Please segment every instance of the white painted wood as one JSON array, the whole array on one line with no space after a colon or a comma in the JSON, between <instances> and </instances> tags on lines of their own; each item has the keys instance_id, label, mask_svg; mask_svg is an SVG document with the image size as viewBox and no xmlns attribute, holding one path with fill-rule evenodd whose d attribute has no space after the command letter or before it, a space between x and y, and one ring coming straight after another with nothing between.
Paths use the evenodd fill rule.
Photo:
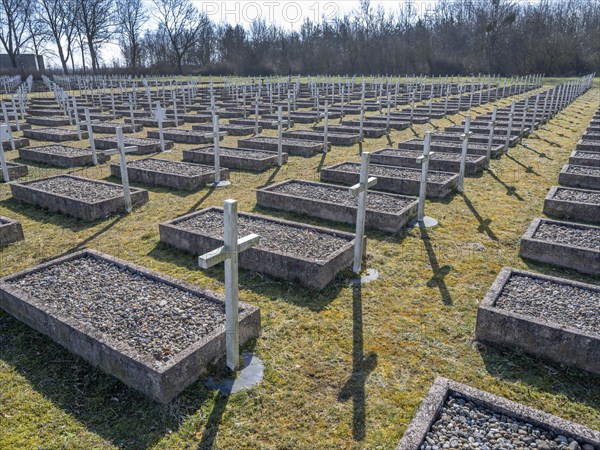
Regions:
<instances>
[{"instance_id":1,"label":"white painted wood","mask_svg":"<svg viewBox=\"0 0 600 450\"><path fill-rule=\"evenodd\" d=\"M507 128L506 137L504 147L504 153L508 153L511 135L514 116L515 106L515 101L513 100L511 107L509 116L509 120Z\"/></svg>"},{"instance_id":2,"label":"white painted wood","mask_svg":"<svg viewBox=\"0 0 600 450\"><path fill-rule=\"evenodd\" d=\"M92 160L94 166L98 164L97 155L94 138L94 134L92 128L92 122L90 116L89 109L85 107L84 112L86 122L86 126L88 133L88 140L92 154Z\"/></svg>"},{"instance_id":3,"label":"white painted wood","mask_svg":"<svg viewBox=\"0 0 600 450\"><path fill-rule=\"evenodd\" d=\"M283 153L282 149L283 145L282 140L283 142L282 129L283 124L282 111L282 107L278 106L277 118L278 128L278 134L277 163L280 168L283 164Z\"/></svg>"},{"instance_id":4,"label":"white painted wood","mask_svg":"<svg viewBox=\"0 0 600 450\"><path fill-rule=\"evenodd\" d=\"M0 166L2 172L3 180L6 183L10 182L7 163L6 162L3 146L3 142L9 138L9 125L3 123L0 127Z\"/></svg>"},{"instance_id":5,"label":"white painted wood","mask_svg":"<svg viewBox=\"0 0 600 450\"><path fill-rule=\"evenodd\" d=\"M328 151L328 124L329 118L328 101L325 101L324 110L324 140L323 153L327 153Z\"/></svg>"},{"instance_id":6,"label":"white painted wood","mask_svg":"<svg viewBox=\"0 0 600 450\"><path fill-rule=\"evenodd\" d=\"M220 153L220 142L219 119L219 115L213 115L213 132L214 154L215 180L215 185L217 185L221 182L221 178Z\"/></svg>"},{"instance_id":7,"label":"white painted wood","mask_svg":"<svg viewBox=\"0 0 600 450\"><path fill-rule=\"evenodd\" d=\"M375 177L368 177L370 158L370 152L363 152L361 158L361 165L359 183L349 188L350 192L358 198L354 252L353 272L360 275L363 254L364 252L364 234L367 205L367 190L378 182Z\"/></svg>"},{"instance_id":8,"label":"white painted wood","mask_svg":"<svg viewBox=\"0 0 600 450\"><path fill-rule=\"evenodd\" d=\"M160 102L156 102L156 108L154 114L154 119L158 122L159 136L160 146L161 152L165 152L165 148L163 132L163 122L166 117L166 109L161 107Z\"/></svg>"},{"instance_id":9,"label":"white painted wood","mask_svg":"<svg viewBox=\"0 0 600 450\"><path fill-rule=\"evenodd\" d=\"M538 108L539 102L539 98L540 94L538 93L536 96L534 105L534 109L531 123L530 128L530 133L534 133L535 125L537 117Z\"/></svg>"},{"instance_id":10,"label":"white painted wood","mask_svg":"<svg viewBox=\"0 0 600 450\"><path fill-rule=\"evenodd\" d=\"M491 158L491 154L493 143L493 138L495 133L495 129L497 113L497 106L493 106L492 117L490 124L490 128L487 147L486 152L486 160L485 167L488 169Z\"/></svg>"},{"instance_id":11,"label":"white painted wood","mask_svg":"<svg viewBox=\"0 0 600 450\"><path fill-rule=\"evenodd\" d=\"M238 240L238 219L237 204L235 200L229 199L224 201L224 246L199 257L198 261L201 268L207 269L221 262L225 262L226 318L226 331L227 367L234 372L239 366L239 294L238 277L239 253L257 245L260 239L255 233Z\"/></svg>"},{"instance_id":12,"label":"white painted wood","mask_svg":"<svg viewBox=\"0 0 600 450\"><path fill-rule=\"evenodd\" d=\"M459 192L463 192L463 187L466 165L466 160L467 156L469 139L472 133L469 131L471 118L468 114L465 119L464 132L462 136L462 147L460 163L459 176L457 191Z\"/></svg>"},{"instance_id":13,"label":"white painted wood","mask_svg":"<svg viewBox=\"0 0 600 450\"><path fill-rule=\"evenodd\" d=\"M418 215L417 220L421 223L424 219L424 211L426 195L427 182L429 163L430 158L434 153L430 151L431 141L431 131L426 131L424 139L424 143L423 154L417 158L417 162L422 164L421 169L422 167L421 175L419 196L418 209Z\"/></svg>"}]
</instances>

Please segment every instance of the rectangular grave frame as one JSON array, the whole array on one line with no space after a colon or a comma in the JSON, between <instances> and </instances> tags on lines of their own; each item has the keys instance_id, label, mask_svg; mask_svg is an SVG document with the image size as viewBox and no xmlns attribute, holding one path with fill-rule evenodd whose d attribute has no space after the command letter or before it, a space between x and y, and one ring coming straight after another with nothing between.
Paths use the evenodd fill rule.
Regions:
<instances>
[{"instance_id":1,"label":"rectangular grave frame","mask_svg":"<svg viewBox=\"0 0 600 450\"><path fill-rule=\"evenodd\" d=\"M10 281L61 263L88 256L111 263L159 282L224 304L223 296L135 264L89 249L85 249L38 265L0 279L0 303L3 309L17 319L39 332L46 335L58 344L131 387L161 403L169 402L187 387L194 383L207 367L225 354L225 323L181 352L160 368L153 367L149 359L141 357L125 343L113 339L70 316L47 310L42 301L6 283ZM240 311L240 344L259 336L260 328L260 309L243 302L244 309Z\"/></svg>"},{"instance_id":2,"label":"rectangular grave frame","mask_svg":"<svg viewBox=\"0 0 600 450\"><path fill-rule=\"evenodd\" d=\"M239 266L244 269L265 274L275 278L296 282L310 289L317 290L323 289L334 279L337 274L352 264L355 235L331 229L254 214L240 212L239 216L258 217L264 220L294 227L314 230L324 233L343 237L347 239L347 244L325 260L314 260L280 251L266 250L255 247L247 250L239 255ZM223 245L223 240L180 227L178 223L195 216L204 214L211 211L223 212L223 208L211 207L182 216L159 224L160 242L182 251L195 255L201 255L215 248ZM366 236L364 249L366 253Z\"/></svg>"},{"instance_id":3,"label":"rectangular grave frame","mask_svg":"<svg viewBox=\"0 0 600 450\"><path fill-rule=\"evenodd\" d=\"M569 158L568 165L586 166L595 167L600 167L600 154L597 152L593 152L578 150L574 150L571 154ZM593 158L586 158L585 155L595 155L599 157Z\"/></svg>"},{"instance_id":4,"label":"rectangular grave frame","mask_svg":"<svg viewBox=\"0 0 600 450\"><path fill-rule=\"evenodd\" d=\"M543 213L549 216L564 220L570 220L581 221L596 224L600 224L600 204L583 203L578 201L564 200L555 198L557 191L564 189L587 192L597 192L597 191L560 186L553 186L549 191L545 199Z\"/></svg>"},{"instance_id":5,"label":"rectangular grave frame","mask_svg":"<svg viewBox=\"0 0 600 450\"><path fill-rule=\"evenodd\" d=\"M320 141L305 140L290 138L283 138L282 148L284 152L291 156L311 157L323 152L324 143ZM238 147L260 150L276 152L278 147L277 138L267 137L252 137L254 138L239 139L237 143ZM332 145L328 144L328 149L330 149Z\"/></svg>"},{"instance_id":6,"label":"rectangular grave frame","mask_svg":"<svg viewBox=\"0 0 600 450\"><path fill-rule=\"evenodd\" d=\"M57 142L76 141L80 140L77 131L64 128L40 128L36 129L23 130L23 136L27 138L42 141ZM83 130L80 132L81 136L81 140L88 138L88 132ZM53 133L46 130L57 130L68 131L68 133Z\"/></svg>"},{"instance_id":7,"label":"rectangular grave frame","mask_svg":"<svg viewBox=\"0 0 600 450\"><path fill-rule=\"evenodd\" d=\"M129 181L144 184L192 191L202 189L209 183L214 182L215 178L214 165L212 170L214 171L199 175L189 175L166 172L158 170L151 170L128 165L141 159L127 162L127 169ZM121 170L119 164L110 164L111 176L121 179ZM220 172L222 180L229 180L229 170L223 167ZM167 161L176 164L196 164L186 161ZM146 159L164 161L158 158L146 158Z\"/></svg>"},{"instance_id":8,"label":"rectangular grave frame","mask_svg":"<svg viewBox=\"0 0 600 450\"><path fill-rule=\"evenodd\" d=\"M146 141L146 144L138 143L133 144L128 142L128 136L124 136L124 142L125 146L133 146L137 147L137 151L130 153L134 155L143 155L151 153L158 153L161 151L160 142L158 139L139 137L133 137L133 139L142 140L142 142ZM100 138L95 138L94 141L96 148L100 150L105 150L117 148L117 141L116 136L112 136L109 138L104 137ZM174 141L164 140L164 146L166 150L173 149L174 145Z\"/></svg>"},{"instance_id":9,"label":"rectangular grave frame","mask_svg":"<svg viewBox=\"0 0 600 450\"><path fill-rule=\"evenodd\" d=\"M419 450L429 430L436 420L445 402L450 395L458 394L467 399L498 413L530 423L539 428L549 429L559 434L564 434L570 436L584 444L589 443L596 446L600 446L600 433L584 426L558 417L490 393L482 391L443 377L437 377L395 450Z\"/></svg>"},{"instance_id":10,"label":"rectangular grave frame","mask_svg":"<svg viewBox=\"0 0 600 450\"><path fill-rule=\"evenodd\" d=\"M52 213L59 213L78 218L85 221L93 221L104 218L121 212L125 212L125 206L123 192L119 196L92 202L88 202L47 191L28 186L29 184L53 178L60 178L65 177L76 178L85 182L91 182L105 184L118 187L122 189L120 185L71 175L58 175L22 182L11 182L10 185L12 196L17 200L44 208ZM148 202L148 190L130 187L132 206L139 206Z\"/></svg>"},{"instance_id":11,"label":"rectangular grave frame","mask_svg":"<svg viewBox=\"0 0 600 450\"><path fill-rule=\"evenodd\" d=\"M475 336L477 340L491 342L502 346L520 349L537 356L560 363L576 367L600 375L600 333L595 333L573 327L567 324L548 321L542 318L515 312L504 308L499 308L495 306L497 300L500 296L504 287L513 275L517 275L544 280L600 292L600 287L566 279L515 269L505 266L500 272L478 308Z\"/></svg>"},{"instance_id":12,"label":"rectangular grave frame","mask_svg":"<svg viewBox=\"0 0 600 450\"><path fill-rule=\"evenodd\" d=\"M10 182L20 178L24 177L28 175L28 166L23 164L17 163L13 161L6 161ZM4 182L2 171L0 169L0 181Z\"/></svg>"},{"instance_id":13,"label":"rectangular grave frame","mask_svg":"<svg viewBox=\"0 0 600 450\"><path fill-rule=\"evenodd\" d=\"M92 151L85 155L75 155L71 156L44 152L39 150L40 149L51 145L45 146L27 147L18 149L19 157L24 160L58 167L69 168L74 167L93 166ZM110 160L110 156L106 156L101 152L97 152L97 158L98 164L102 164ZM79 147L73 147L55 143L51 146L59 146L80 149ZM83 150L86 148L80 148Z\"/></svg>"},{"instance_id":14,"label":"rectangular grave frame","mask_svg":"<svg viewBox=\"0 0 600 450\"><path fill-rule=\"evenodd\" d=\"M253 149L247 149L232 147L219 147L222 149L235 150L240 152L241 156L235 156L220 154L220 165L229 169L256 172L262 172L268 170L277 165L277 153L265 150ZM197 151L203 149L215 150L213 146L206 146L187 150L183 150L183 160L187 162L208 165L214 165L214 153ZM261 159L251 158L243 158L243 150L265 152L271 155ZM288 160L288 154L284 152L282 155L282 161L284 165Z\"/></svg>"},{"instance_id":15,"label":"rectangular grave frame","mask_svg":"<svg viewBox=\"0 0 600 450\"><path fill-rule=\"evenodd\" d=\"M430 148L432 152L462 153L462 143L458 141L432 141ZM403 150L423 150L424 140L419 138L415 138L398 143L398 149ZM469 142L467 150L467 155L478 155L483 156L487 155L487 143L477 143ZM504 145L498 144L492 144L492 147L490 157L495 159L500 158L503 152Z\"/></svg>"},{"instance_id":16,"label":"rectangular grave frame","mask_svg":"<svg viewBox=\"0 0 600 450\"><path fill-rule=\"evenodd\" d=\"M420 175L418 179L412 180L395 177L389 177L370 173L369 175L377 178L377 183L372 189L378 191L383 191L401 195L418 196L420 189ZM351 172L339 170L336 168L350 162L347 161L323 168L320 172L320 181L348 185L352 185L359 182L359 172ZM426 195L429 198L443 198L452 194L457 188L459 175L456 173L435 171L449 176L444 183L434 182L428 180L427 184ZM421 172L421 170L410 168L403 168L396 166L388 166L372 164L371 167L375 166L386 167L396 170L403 169Z\"/></svg>"},{"instance_id":17,"label":"rectangular grave frame","mask_svg":"<svg viewBox=\"0 0 600 450\"><path fill-rule=\"evenodd\" d=\"M395 166L413 168L420 168L421 164L415 159L421 155L423 151L414 150L386 148L375 151L371 153L371 163L379 165ZM449 152L440 152L436 156L435 151L429 160L429 169L436 171L459 173L460 169L460 156L455 160L445 160L438 157L439 154L448 154L459 155L459 153ZM484 169L486 162L486 156L481 155L467 154L467 159L465 162L465 175L475 175L481 173ZM414 152L415 156L398 156L382 154L384 151L407 152ZM469 158L475 158L475 160L469 160Z\"/></svg>"},{"instance_id":18,"label":"rectangular grave frame","mask_svg":"<svg viewBox=\"0 0 600 450\"><path fill-rule=\"evenodd\" d=\"M561 185L570 187L586 189L592 189L596 190L600 189L600 176L588 175L584 175L573 173L569 173L568 171L570 167L579 167L568 164L563 166L559 174L558 181ZM579 166L586 169L596 169L600 174L600 169L593 166Z\"/></svg>"},{"instance_id":19,"label":"rectangular grave frame","mask_svg":"<svg viewBox=\"0 0 600 450\"><path fill-rule=\"evenodd\" d=\"M285 180L256 191L257 204L262 207L302 214L311 217L352 225L356 223L357 207L348 206L329 201L313 199L308 197L300 197L273 191L282 186L297 181L313 185L319 185L329 188L336 188L347 189L347 188L334 185L303 180ZM365 224L366 228L387 232L396 233L400 231L412 220L417 217L418 199L415 197L413 202L399 213L389 213L366 208ZM408 196L386 193L385 195L405 198Z\"/></svg>"},{"instance_id":20,"label":"rectangular grave frame","mask_svg":"<svg viewBox=\"0 0 600 450\"><path fill-rule=\"evenodd\" d=\"M554 223L569 226L575 228L579 227L588 228L600 228L592 225L538 218L535 218L530 225L521 239L519 253L520 257L558 267L576 270L582 273L599 276L600 274L600 249L596 249L563 244L551 241L537 239L533 237L540 225L545 222L550 223Z\"/></svg>"}]
</instances>

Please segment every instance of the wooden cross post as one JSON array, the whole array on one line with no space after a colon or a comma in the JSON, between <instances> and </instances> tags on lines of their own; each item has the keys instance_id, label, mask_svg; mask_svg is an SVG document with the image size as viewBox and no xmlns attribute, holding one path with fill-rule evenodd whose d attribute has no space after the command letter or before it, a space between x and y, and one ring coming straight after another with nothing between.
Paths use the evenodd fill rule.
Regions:
<instances>
[{"instance_id":1,"label":"wooden cross post","mask_svg":"<svg viewBox=\"0 0 600 450\"><path fill-rule=\"evenodd\" d=\"M8 130L9 140L11 147L12 151L16 149L13 136L12 137L12 132L10 128L10 124L9 117L5 102L1 102L2 111L5 124L8 126Z\"/></svg>"},{"instance_id":2,"label":"wooden cross post","mask_svg":"<svg viewBox=\"0 0 600 450\"><path fill-rule=\"evenodd\" d=\"M358 197L358 202L356 224L356 231L354 251L354 255L353 272L360 275L362 259L364 250L364 234L366 217L367 203L367 193L368 189L377 183L377 178L373 177L368 177L370 158L370 152L363 152L361 159L361 166L359 183L349 188L350 192L356 197Z\"/></svg>"},{"instance_id":3,"label":"wooden cross post","mask_svg":"<svg viewBox=\"0 0 600 450\"><path fill-rule=\"evenodd\" d=\"M282 111L282 106L278 106L277 118L278 128L278 134L277 159L277 163L280 168L283 164L283 159L282 155L283 153L282 148L283 150L283 141L282 128L283 124Z\"/></svg>"},{"instance_id":4,"label":"wooden cross post","mask_svg":"<svg viewBox=\"0 0 600 450\"><path fill-rule=\"evenodd\" d=\"M511 107L509 115L509 121L508 123L506 136L504 148L504 153L508 153L508 150L510 142L511 135L514 116L515 106L515 101L513 101L511 105Z\"/></svg>"},{"instance_id":5,"label":"wooden cross post","mask_svg":"<svg viewBox=\"0 0 600 450\"><path fill-rule=\"evenodd\" d=\"M112 149L104 150L104 155L110 155L119 153L120 157L120 171L124 195L125 209L128 214L132 211L132 204L130 190L127 167L126 154L137 151L138 147L136 146L131 146L125 147L122 127L116 127L117 145L117 149Z\"/></svg>"},{"instance_id":6,"label":"wooden cross post","mask_svg":"<svg viewBox=\"0 0 600 450\"><path fill-rule=\"evenodd\" d=\"M75 96L74 95L72 102L73 106L72 107L76 126L76 130L78 137L79 140L83 139L82 138L80 121L79 120L79 115Z\"/></svg>"},{"instance_id":7,"label":"wooden cross post","mask_svg":"<svg viewBox=\"0 0 600 450\"><path fill-rule=\"evenodd\" d=\"M94 138L92 127L92 123L90 117L89 109L85 107L84 111L86 123L86 128L88 132L88 139L90 146L92 154L92 160L94 166L98 164L97 156Z\"/></svg>"},{"instance_id":8,"label":"wooden cross post","mask_svg":"<svg viewBox=\"0 0 600 450\"><path fill-rule=\"evenodd\" d=\"M288 131L291 127L291 103L290 92L288 92L287 97L288 95L287 102L287 124L286 128Z\"/></svg>"},{"instance_id":9,"label":"wooden cross post","mask_svg":"<svg viewBox=\"0 0 600 450\"><path fill-rule=\"evenodd\" d=\"M324 142L323 153L327 153L328 151L328 123L329 117L328 119L329 114L328 107L328 102L326 99L324 107Z\"/></svg>"},{"instance_id":10,"label":"wooden cross post","mask_svg":"<svg viewBox=\"0 0 600 450\"><path fill-rule=\"evenodd\" d=\"M165 152L165 149L163 133L163 122L166 117L166 110L160 106L160 102L157 102L156 105L155 115L155 119L158 123L159 133L160 146L161 152Z\"/></svg>"},{"instance_id":11,"label":"wooden cross post","mask_svg":"<svg viewBox=\"0 0 600 450\"><path fill-rule=\"evenodd\" d=\"M536 96L534 107L533 115L531 124L530 129L530 133L534 133L533 132L535 128L535 123L537 116L539 101L539 94L540 96L539 92Z\"/></svg>"},{"instance_id":12,"label":"wooden cross post","mask_svg":"<svg viewBox=\"0 0 600 450\"><path fill-rule=\"evenodd\" d=\"M220 140L221 134L219 128L219 115L213 115L213 134L212 134L214 146L214 157L215 177L213 185L215 187L223 187L232 184L228 181L222 181L221 178L220 153Z\"/></svg>"},{"instance_id":13,"label":"wooden cross post","mask_svg":"<svg viewBox=\"0 0 600 450\"><path fill-rule=\"evenodd\" d=\"M5 157L3 146L3 142L9 138L9 125L3 123L0 127L0 164L2 172L3 181L6 183L10 182L8 168Z\"/></svg>"},{"instance_id":14,"label":"wooden cross post","mask_svg":"<svg viewBox=\"0 0 600 450\"><path fill-rule=\"evenodd\" d=\"M525 129L526 117L528 109L529 98L528 95L525 99L525 101L524 110L522 115L520 128L519 137L519 143L522 143L523 138Z\"/></svg>"},{"instance_id":15,"label":"wooden cross post","mask_svg":"<svg viewBox=\"0 0 600 450\"><path fill-rule=\"evenodd\" d=\"M391 94L388 90L387 97L387 110L386 125L386 129L388 136L390 132L391 108Z\"/></svg>"},{"instance_id":16,"label":"wooden cross post","mask_svg":"<svg viewBox=\"0 0 600 450\"><path fill-rule=\"evenodd\" d=\"M431 132L427 131L425 134L424 143L423 154L416 159L417 163L421 163L422 167L418 207L417 224L421 227L431 227L437 225L437 220L425 216L424 212L426 196L428 171L429 169L429 163L431 156L435 153L430 151L431 141Z\"/></svg>"},{"instance_id":17,"label":"wooden cross post","mask_svg":"<svg viewBox=\"0 0 600 450\"><path fill-rule=\"evenodd\" d=\"M364 88L362 92L360 111L359 133L359 142L363 142L364 136L364 113L365 93Z\"/></svg>"},{"instance_id":18,"label":"wooden cross post","mask_svg":"<svg viewBox=\"0 0 600 450\"><path fill-rule=\"evenodd\" d=\"M132 131L135 131L135 116L134 111L133 98L131 94L129 94L130 120L132 128Z\"/></svg>"},{"instance_id":19,"label":"wooden cross post","mask_svg":"<svg viewBox=\"0 0 600 450\"><path fill-rule=\"evenodd\" d=\"M340 90L341 101L340 108L341 108L340 123L342 123L344 116L344 86L342 83Z\"/></svg>"},{"instance_id":20,"label":"wooden cross post","mask_svg":"<svg viewBox=\"0 0 600 450\"><path fill-rule=\"evenodd\" d=\"M225 303L226 325L226 331L227 367L234 372L239 366L239 336L238 263L239 253L258 245L260 237L253 233L238 240L238 223L237 204L235 200L229 199L224 201L224 246L200 256L198 260L200 268L207 269L223 262L225 267L225 281L226 299Z\"/></svg>"},{"instance_id":21,"label":"wooden cross post","mask_svg":"<svg viewBox=\"0 0 600 450\"><path fill-rule=\"evenodd\" d=\"M493 106L492 117L490 124L490 128L487 148L486 151L486 157L485 168L488 168L491 158L491 152L493 144L493 139L495 131L496 120L497 112L497 106Z\"/></svg>"},{"instance_id":22,"label":"wooden cross post","mask_svg":"<svg viewBox=\"0 0 600 450\"><path fill-rule=\"evenodd\" d=\"M470 127L470 123L471 117L467 114L465 121L464 132L462 136L463 141L462 144L462 149L460 163L459 177L457 191L462 194L463 191L463 185L465 173L468 148L469 139L472 133L469 131Z\"/></svg>"},{"instance_id":23,"label":"wooden cross post","mask_svg":"<svg viewBox=\"0 0 600 450\"><path fill-rule=\"evenodd\" d=\"M172 99L173 103L173 107L175 124L176 127L179 126L178 112L177 109L177 96L175 92L173 91Z\"/></svg>"},{"instance_id":24,"label":"wooden cross post","mask_svg":"<svg viewBox=\"0 0 600 450\"><path fill-rule=\"evenodd\" d=\"M415 96L415 91L413 91L412 94L411 104L410 113L410 123L412 129L413 124L414 114Z\"/></svg>"},{"instance_id":25,"label":"wooden cross post","mask_svg":"<svg viewBox=\"0 0 600 450\"><path fill-rule=\"evenodd\" d=\"M259 96L257 93L256 97L255 106L255 135L258 135L259 133Z\"/></svg>"},{"instance_id":26,"label":"wooden cross post","mask_svg":"<svg viewBox=\"0 0 600 450\"><path fill-rule=\"evenodd\" d=\"M112 87L110 91L111 104L112 112L112 116L113 120L116 119L115 101L114 97L114 93Z\"/></svg>"}]
</instances>

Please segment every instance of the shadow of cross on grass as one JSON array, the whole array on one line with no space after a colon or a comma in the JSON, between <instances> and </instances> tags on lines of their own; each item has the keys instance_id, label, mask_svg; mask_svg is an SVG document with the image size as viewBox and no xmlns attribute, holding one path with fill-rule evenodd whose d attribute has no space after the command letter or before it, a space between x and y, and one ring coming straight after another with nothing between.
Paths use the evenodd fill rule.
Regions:
<instances>
[{"instance_id":1,"label":"shadow of cross on grass","mask_svg":"<svg viewBox=\"0 0 600 450\"><path fill-rule=\"evenodd\" d=\"M525 169L525 172L533 174L537 176L540 176L540 174L536 172L533 166L528 166L517 159L511 155L507 153L505 155L506 157Z\"/></svg>"},{"instance_id":2,"label":"shadow of cross on grass","mask_svg":"<svg viewBox=\"0 0 600 450\"><path fill-rule=\"evenodd\" d=\"M437 286L439 290L444 304L449 305L453 303L451 296L445 282L445 277L452 271L452 266L448 265L440 266L437 257L426 228L419 228L422 240L424 244L433 274L431 278L427 283L427 287L432 287Z\"/></svg>"},{"instance_id":3,"label":"shadow of cross on grass","mask_svg":"<svg viewBox=\"0 0 600 450\"><path fill-rule=\"evenodd\" d=\"M353 356L352 375L345 385L343 386L338 395L338 400L345 402L352 398L353 404L353 438L356 442L364 440L366 432L366 399L365 386L367 378L377 365L377 354L371 351L365 358L364 351L363 326L362 305L362 289L359 281L353 284Z\"/></svg>"},{"instance_id":4,"label":"shadow of cross on grass","mask_svg":"<svg viewBox=\"0 0 600 450\"><path fill-rule=\"evenodd\" d=\"M485 219L481 216L468 197L463 191L460 195L461 195L466 205L478 221L479 225L477 229L479 233L485 232L491 240L498 241L497 237L490 227L492 220L490 219Z\"/></svg>"},{"instance_id":5,"label":"shadow of cross on grass","mask_svg":"<svg viewBox=\"0 0 600 450\"><path fill-rule=\"evenodd\" d=\"M508 185L508 184L501 179L495 174L493 170L487 169L487 173L495 180L499 183L506 188L507 193L505 194L512 196L514 196L517 200L522 201L524 201L523 197L520 196L517 192L517 191L516 187Z\"/></svg>"}]
</instances>

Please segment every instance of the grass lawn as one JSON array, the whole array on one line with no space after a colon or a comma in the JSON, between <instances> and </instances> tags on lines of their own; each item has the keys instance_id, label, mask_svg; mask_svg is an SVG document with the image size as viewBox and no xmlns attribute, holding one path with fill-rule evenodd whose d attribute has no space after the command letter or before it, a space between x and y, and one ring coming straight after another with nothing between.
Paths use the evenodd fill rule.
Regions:
<instances>
[{"instance_id":1,"label":"grass lawn","mask_svg":"<svg viewBox=\"0 0 600 450\"><path fill-rule=\"evenodd\" d=\"M436 376L444 376L600 430L600 378L519 353L474 343L477 306L504 265L598 284L600 280L519 259L518 241L533 218L542 216L543 200L599 105L600 88L588 92L525 141L530 148L518 145L482 175L465 179L465 194L427 203L425 213L440 220L440 227L421 232L417 228L398 235L368 231L368 265L382 273L378 281L352 288L349 270L319 293L248 271L240 271L240 299L261 308L263 334L249 346L265 361L265 380L252 390L226 398L196 382L169 405L158 405L98 370L6 314L0 311L0 449L218 448L223 449L394 449ZM288 165L259 174L233 171L231 187L187 193L147 186L151 201L127 216L114 217L90 224L13 201L7 184L0 185L0 215L20 220L27 240L0 250L0 277L74 250L89 247L218 292L224 293L222 266L205 272L198 268L196 258L160 244L157 223L234 198L240 209L354 232L352 227L256 208L255 188L294 177L317 181L319 168L347 160L360 161L356 147L336 147L324 157L291 157ZM462 114L391 134L392 145L430 130L461 122ZM106 165L69 171L81 176L117 182ZM68 171L31 163L29 179ZM367 140L364 149L369 151L390 146L386 138ZM175 151L159 157L181 161L181 149L194 147L178 144ZM491 110L491 104L473 110L473 114ZM223 145L237 143L237 137L227 137ZM16 153L8 151L8 160L18 159Z\"/></svg>"}]
</instances>

